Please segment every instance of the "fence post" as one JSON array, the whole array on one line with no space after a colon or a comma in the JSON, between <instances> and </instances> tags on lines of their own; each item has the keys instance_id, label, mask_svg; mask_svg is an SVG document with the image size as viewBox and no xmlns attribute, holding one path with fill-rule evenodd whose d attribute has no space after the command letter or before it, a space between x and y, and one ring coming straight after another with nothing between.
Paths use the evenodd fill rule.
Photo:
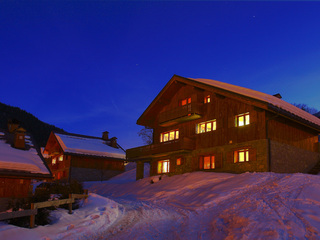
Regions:
<instances>
[{"instance_id":1,"label":"fence post","mask_svg":"<svg viewBox=\"0 0 320 240\"><path fill-rule=\"evenodd\" d=\"M69 203L69 212L67 213L72 214L72 203ZM72 199L72 194L69 194L69 199Z\"/></svg>"},{"instance_id":2,"label":"fence post","mask_svg":"<svg viewBox=\"0 0 320 240\"><path fill-rule=\"evenodd\" d=\"M35 224L35 215L30 215L30 228L34 228ZM34 203L31 203L31 208L33 211L34 207Z\"/></svg>"}]
</instances>

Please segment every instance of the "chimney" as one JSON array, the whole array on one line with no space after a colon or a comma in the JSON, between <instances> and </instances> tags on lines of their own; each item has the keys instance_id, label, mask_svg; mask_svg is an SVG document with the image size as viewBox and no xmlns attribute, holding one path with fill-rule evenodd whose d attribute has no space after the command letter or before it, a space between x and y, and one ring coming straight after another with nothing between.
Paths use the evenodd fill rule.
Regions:
<instances>
[{"instance_id":1,"label":"chimney","mask_svg":"<svg viewBox=\"0 0 320 240\"><path fill-rule=\"evenodd\" d=\"M116 148L118 148L117 142L117 138L116 137L112 137L110 140L110 146Z\"/></svg>"},{"instance_id":2,"label":"chimney","mask_svg":"<svg viewBox=\"0 0 320 240\"><path fill-rule=\"evenodd\" d=\"M109 140L109 135L108 137L109 132L107 131L106 131L102 133L102 139L105 140Z\"/></svg>"},{"instance_id":3,"label":"chimney","mask_svg":"<svg viewBox=\"0 0 320 240\"><path fill-rule=\"evenodd\" d=\"M13 146L16 147L14 148L25 149L25 134L26 130L21 127L17 129L16 129L14 133L14 141Z\"/></svg>"},{"instance_id":4,"label":"chimney","mask_svg":"<svg viewBox=\"0 0 320 240\"><path fill-rule=\"evenodd\" d=\"M278 93L276 94L272 95L278 98L281 99L282 99L282 97L280 93Z\"/></svg>"}]
</instances>

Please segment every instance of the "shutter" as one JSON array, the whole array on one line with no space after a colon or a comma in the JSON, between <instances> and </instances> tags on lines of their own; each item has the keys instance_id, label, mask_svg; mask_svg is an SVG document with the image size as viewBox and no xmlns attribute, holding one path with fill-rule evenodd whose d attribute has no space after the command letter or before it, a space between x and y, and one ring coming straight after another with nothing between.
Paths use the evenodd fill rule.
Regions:
<instances>
[{"instance_id":1,"label":"shutter","mask_svg":"<svg viewBox=\"0 0 320 240\"><path fill-rule=\"evenodd\" d=\"M234 163L233 151L229 151L231 152L227 152L227 163Z\"/></svg>"},{"instance_id":2,"label":"shutter","mask_svg":"<svg viewBox=\"0 0 320 240\"><path fill-rule=\"evenodd\" d=\"M236 150L235 149L233 156L233 162L235 163L239 161L239 152Z\"/></svg>"},{"instance_id":3,"label":"shutter","mask_svg":"<svg viewBox=\"0 0 320 240\"><path fill-rule=\"evenodd\" d=\"M249 151L249 161L256 161L257 160L256 157L256 149L254 148L250 148Z\"/></svg>"},{"instance_id":4,"label":"shutter","mask_svg":"<svg viewBox=\"0 0 320 240\"><path fill-rule=\"evenodd\" d=\"M200 156L199 159L199 169L203 169L204 168L203 165L203 156Z\"/></svg>"},{"instance_id":5,"label":"shutter","mask_svg":"<svg viewBox=\"0 0 320 240\"><path fill-rule=\"evenodd\" d=\"M217 153L219 154L215 154L215 168L222 168L222 153Z\"/></svg>"}]
</instances>

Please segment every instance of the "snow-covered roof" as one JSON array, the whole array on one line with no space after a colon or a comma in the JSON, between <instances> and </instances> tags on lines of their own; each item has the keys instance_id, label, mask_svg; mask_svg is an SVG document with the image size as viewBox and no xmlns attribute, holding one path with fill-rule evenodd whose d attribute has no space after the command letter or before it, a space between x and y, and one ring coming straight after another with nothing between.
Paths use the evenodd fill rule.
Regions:
<instances>
[{"instance_id":1,"label":"snow-covered roof","mask_svg":"<svg viewBox=\"0 0 320 240\"><path fill-rule=\"evenodd\" d=\"M123 150L119 148L115 148L108 145L105 143L107 142L100 138L72 135L66 134L54 133L60 145L65 153L71 153L75 154L95 156L104 157L109 157L114 158L125 159L125 154Z\"/></svg>"},{"instance_id":2,"label":"snow-covered roof","mask_svg":"<svg viewBox=\"0 0 320 240\"><path fill-rule=\"evenodd\" d=\"M235 93L255 99L269 104L278 109L280 109L290 113L294 115L299 118L301 118L320 127L320 119L311 114L310 114L291 104L274 96L261 92L250 89L218 81L214 80L206 79L198 79L188 78L188 79L202 83L208 85Z\"/></svg>"},{"instance_id":3,"label":"snow-covered roof","mask_svg":"<svg viewBox=\"0 0 320 240\"><path fill-rule=\"evenodd\" d=\"M47 168L42 160L38 154L35 148L31 148L28 150L22 150L11 147L11 144L6 143L5 139L0 139L0 170L20 171L27 172L33 174L51 174ZM0 135L4 136L4 133L1 132Z\"/></svg>"}]
</instances>

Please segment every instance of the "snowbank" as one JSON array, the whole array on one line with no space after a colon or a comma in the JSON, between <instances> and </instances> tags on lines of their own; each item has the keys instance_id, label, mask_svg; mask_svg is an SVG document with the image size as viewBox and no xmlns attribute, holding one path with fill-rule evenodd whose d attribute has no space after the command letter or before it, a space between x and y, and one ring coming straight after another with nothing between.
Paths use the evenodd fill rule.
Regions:
<instances>
[{"instance_id":1,"label":"snowbank","mask_svg":"<svg viewBox=\"0 0 320 240\"><path fill-rule=\"evenodd\" d=\"M0 222L0 239L3 240L33 240L40 239L44 240L63 239L89 239L97 233L106 230L122 214L122 206L111 200L95 194L90 194L89 198L83 203L83 207L74 211L72 215L68 214L68 210L64 209L59 209L52 212L51 217L53 221L51 225L39 226L33 229L27 229L5 224Z\"/></svg>"},{"instance_id":2,"label":"snowbank","mask_svg":"<svg viewBox=\"0 0 320 240\"><path fill-rule=\"evenodd\" d=\"M88 203L82 208L75 211L73 215L68 215L66 210L59 209L52 215L55 220L53 225L40 227L31 230L18 228L4 224L0 226L0 239L25 239L147 239L278 239L320 239L320 176L304 174L246 173L237 175L222 173L197 172L174 176L149 177L135 182L135 168L104 182L89 182L84 184L91 192ZM151 179L157 180L151 185Z\"/></svg>"}]
</instances>

